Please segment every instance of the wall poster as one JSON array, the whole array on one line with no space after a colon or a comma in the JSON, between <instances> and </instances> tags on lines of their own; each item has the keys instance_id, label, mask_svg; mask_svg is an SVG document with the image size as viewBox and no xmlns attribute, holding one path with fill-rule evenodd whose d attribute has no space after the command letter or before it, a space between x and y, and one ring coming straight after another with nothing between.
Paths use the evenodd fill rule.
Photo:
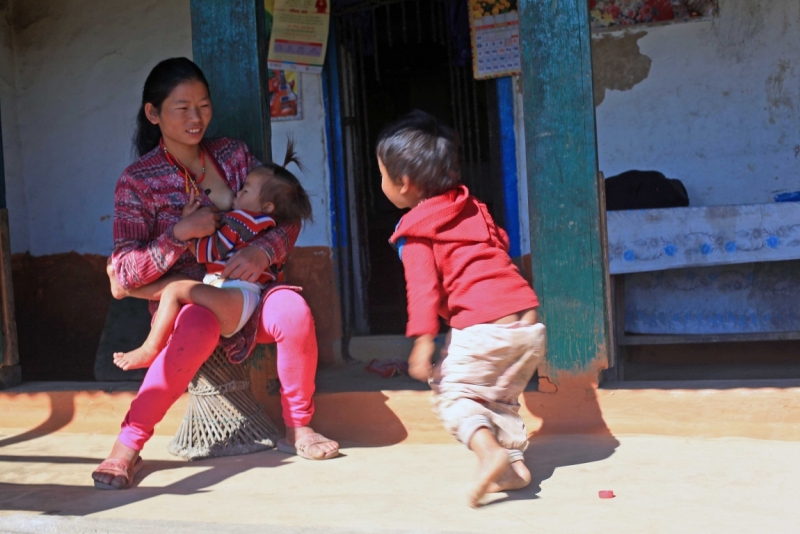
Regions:
<instances>
[{"instance_id":1,"label":"wall poster","mask_svg":"<svg viewBox=\"0 0 800 534\"><path fill-rule=\"evenodd\" d=\"M270 96L270 115L271 119L276 121L287 120L295 120L302 119L302 110L301 105L299 73L292 71L274 70L269 68L268 73L268 88Z\"/></svg>"},{"instance_id":2,"label":"wall poster","mask_svg":"<svg viewBox=\"0 0 800 534\"><path fill-rule=\"evenodd\" d=\"M273 13L268 55L268 69L320 73L324 62L330 22L330 0L264 0L267 11Z\"/></svg>"},{"instance_id":3,"label":"wall poster","mask_svg":"<svg viewBox=\"0 0 800 534\"><path fill-rule=\"evenodd\" d=\"M295 71L269 68L267 72L268 78L268 88L270 99L270 115L272 120L277 121L297 120L302 119L302 104L300 86L300 74ZM266 28L272 28L274 22L275 0L264 0L266 23Z\"/></svg>"}]
</instances>

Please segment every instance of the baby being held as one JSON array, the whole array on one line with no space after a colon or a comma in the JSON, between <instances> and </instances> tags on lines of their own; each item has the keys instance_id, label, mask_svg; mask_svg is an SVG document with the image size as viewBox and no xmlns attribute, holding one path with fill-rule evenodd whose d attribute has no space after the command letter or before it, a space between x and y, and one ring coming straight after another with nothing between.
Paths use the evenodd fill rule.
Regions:
<instances>
[{"instance_id":1,"label":"baby being held","mask_svg":"<svg viewBox=\"0 0 800 534\"><path fill-rule=\"evenodd\" d=\"M299 222L312 219L312 208L307 194L298 179L284 167L290 162L300 165L290 144L284 166L272 163L252 169L248 174L243 187L236 195L233 205L233 210L222 215L218 229L215 234L198 239L193 245L198 262L206 266L207 273L202 282L181 277L172 278L163 291L160 302L150 333L142 346L128 353L118 352L114 354L114 364L125 370L148 367L166 345L180 310L185 304L197 304L210 310L219 321L221 336L230 337L242 329L259 304L262 292L267 284L282 281L282 264L271 264L260 273L256 282L222 278L221 275L231 254L247 246L254 239L275 227L276 223ZM181 214L186 217L201 208L199 199L191 191L189 201Z\"/></svg>"}]
</instances>

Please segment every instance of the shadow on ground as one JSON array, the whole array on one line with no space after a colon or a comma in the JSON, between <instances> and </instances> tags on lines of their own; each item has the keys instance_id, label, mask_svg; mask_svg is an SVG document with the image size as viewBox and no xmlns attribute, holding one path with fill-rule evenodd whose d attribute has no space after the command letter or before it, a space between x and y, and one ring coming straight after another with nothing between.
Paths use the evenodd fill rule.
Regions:
<instances>
[{"instance_id":1,"label":"shadow on ground","mask_svg":"<svg viewBox=\"0 0 800 534\"><path fill-rule=\"evenodd\" d=\"M43 514L81 516L114 509L162 495L190 495L201 493L231 477L250 469L280 467L288 457L283 455L267 452L246 455L189 462L174 460L148 460L136 478L134 488L121 491L100 491L88 485L84 486L53 484L26 484L0 483L0 510L38 512ZM163 487L136 487L145 478L157 471L185 468L189 465L206 469ZM101 458L61 457L32 457L0 455L0 461L9 462L64 463L87 464L87 480L90 467L99 464Z\"/></svg>"},{"instance_id":2,"label":"shadow on ground","mask_svg":"<svg viewBox=\"0 0 800 534\"><path fill-rule=\"evenodd\" d=\"M620 443L613 435L603 419L596 392L592 384L584 388L575 387L563 388L554 394L534 392L524 392L522 401L531 413L542 420L541 427L529 436L528 447L525 453L525 463L532 475L531 483L528 487L508 493L507 497L494 500L492 504L514 500L528 500L538 498L543 482L557 475L558 468L602 461L613 455ZM560 439L552 439L557 435Z\"/></svg>"}]
</instances>

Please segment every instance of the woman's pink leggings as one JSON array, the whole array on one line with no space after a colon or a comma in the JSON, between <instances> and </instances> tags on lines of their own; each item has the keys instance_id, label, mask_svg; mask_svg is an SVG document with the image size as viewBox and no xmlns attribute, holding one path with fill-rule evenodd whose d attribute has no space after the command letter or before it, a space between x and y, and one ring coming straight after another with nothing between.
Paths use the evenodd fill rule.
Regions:
<instances>
[{"instance_id":1,"label":"woman's pink leggings","mask_svg":"<svg viewBox=\"0 0 800 534\"><path fill-rule=\"evenodd\" d=\"M126 446L140 451L153 434L155 425L163 419L167 411L184 392L197 371L216 348L219 337L219 325L213 314L207 309L197 305L186 305L179 313L172 336L168 344L151 365L122 425L118 440ZM314 321L306 302L296 291L286 289L273 292L265 301L256 338L258 343L277 343L277 361L283 417L287 427L308 426L314 411L313 398L317 360L317 348Z\"/></svg>"}]
</instances>

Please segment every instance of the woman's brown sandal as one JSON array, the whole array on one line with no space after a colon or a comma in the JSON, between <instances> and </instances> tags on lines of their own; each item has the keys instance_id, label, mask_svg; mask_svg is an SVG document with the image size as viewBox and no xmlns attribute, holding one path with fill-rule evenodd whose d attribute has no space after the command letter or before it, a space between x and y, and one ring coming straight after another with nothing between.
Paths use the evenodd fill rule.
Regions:
<instances>
[{"instance_id":1,"label":"woman's brown sandal","mask_svg":"<svg viewBox=\"0 0 800 534\"><path fill-rule=\"evenodd\" d=\"M306 459L315 460L331 459L339 455L339 450L330 451L323 456L318 458L311 455L309 450L312 446L324 443L334 442L318 433L311 433L295 441L293 446L288 444L285 439L279 440L277 444L278 451L290 454L294 454Z\"/></svg>"},{"instance_id":2,"label":"woman's brown sandal","mask_svg":"<svg viewBox=\"0 0 800 534\"><path fill-rule=\"evenodd\" d=\"M132 467L128 461L117 458L110 458L103 461L93 473L100 473L112 475L115 477L125 477L126 482L122 487L117 487L111 484L107 484L94 480L94 484L97 489L110 490L114 490L127 489L131 487L134 478L143 465L142 457L137 457Z\"/></svg>"}]
</instances>

